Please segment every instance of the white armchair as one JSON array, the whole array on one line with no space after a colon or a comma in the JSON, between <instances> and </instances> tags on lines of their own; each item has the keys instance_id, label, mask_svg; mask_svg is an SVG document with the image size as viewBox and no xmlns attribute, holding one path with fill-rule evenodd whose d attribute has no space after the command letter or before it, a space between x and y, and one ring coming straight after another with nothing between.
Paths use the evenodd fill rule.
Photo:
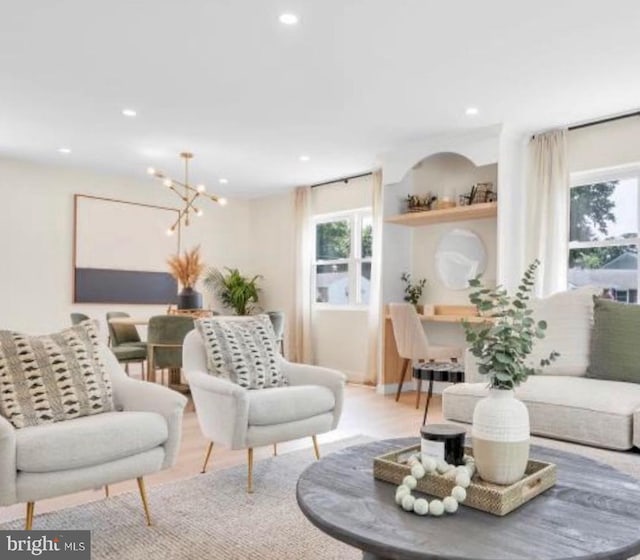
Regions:
<instances>
[{"instance_id":1,"label":"white armchair","mask_svg":"<svg viewBox=\"0 0 640 560\"><path fill-rule=\"evenodd\" d=\"M258 446L273 445L275 455L277 443L310 436L313 440L315 454L319 459L319 452L316 436L336 428L342 411L344 386L346 379L342 373L322 367L290 363L280 356L280 366L289 382L289 386L257 390L247 390L234 383L208 374L205 346L198 332L194 330L185 338L183 349L183 364L185 375L189 383L201 430L210 443L207 448L202 472L205 473L214 442L235 449L248 449L248 491L252 492L253 449Z\"/></svg>"},{"instance_id":2,"label":"white armchair","mask_svg":"<svg viewBox=\"0 0 640 560\"><path fill-rule=\"evenodd\" d=\"M102 356L112 380L115 411L54 423L15 429L4 417L0 416L0 506L26 502L26 529L30 531L33 521L35 501L104 486L108 497L108 484L137 478L147 523L151 524L143 476L174 466L180 445L182 418L187 399L178 393L161 386L131 379L127 376L110 350L103 345Z\"/></svg>"}]
</instances>

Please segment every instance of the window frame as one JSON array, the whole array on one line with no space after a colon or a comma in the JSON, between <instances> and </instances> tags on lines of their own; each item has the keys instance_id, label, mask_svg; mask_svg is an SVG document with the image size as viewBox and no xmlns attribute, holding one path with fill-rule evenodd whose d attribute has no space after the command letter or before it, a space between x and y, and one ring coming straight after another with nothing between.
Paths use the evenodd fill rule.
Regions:
<instances>
[{"instance_id":1,"label":"window frame","mask_svg":"<svg viewBox=\"0 0 640 560\"><path fill-rule=\"evenodd\" d=\"M362 263L372 263L372 257L362 257L362 225L365 219L369 219L373 225L372 207L363 207L349 210L313 215L312 220L312 226L311 245L312 249L311 262L311 284L312 304L313 308L321 310L367 310L370 304L361 302L362 274ZM335 264L347 264L349 295L349 303L343 304L324 302L317 302L317 265L333 265ZM346 220L350 227L350 254L347 258L324 260L317 259L317 226L322 224Z\"/></svg>"},{"instance_id":2,"label":"window frame","mask_svg":"<svg viewBox=\"0 0 640 560\"><path fill-rule=\"evenodd\" d=\"M567 237L568 241L567 258L567 276L569 269L569 254L572 249L582 249L629 246L636 246L636 254L640 257L640 164L635 164L571 173L569 187L567 194L568 199L567 210ZM571 241L569 235L571 224L571 189L578 187L601 182L626 180L624 179L636 179L638 192L636 213L639 232L635 237L607 240L585 241ZM640 295L640 258L639 257L636 272L636 286L637 294Z\"/></svg>"}]
</instances>

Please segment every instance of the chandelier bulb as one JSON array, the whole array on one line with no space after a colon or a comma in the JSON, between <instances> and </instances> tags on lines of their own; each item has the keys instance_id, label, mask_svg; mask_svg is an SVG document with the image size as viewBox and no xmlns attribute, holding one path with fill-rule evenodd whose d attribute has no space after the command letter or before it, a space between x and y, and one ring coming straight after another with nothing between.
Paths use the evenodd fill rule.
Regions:
<instances>
[{"instance_id":1,"label":"chandelier bulb","mask_svg":"<svg viewBox=\"0 0 640 560\"><path fill-rule=\"evenodd\" d=\"M166 231L166 235L168 236L172 236L174 233L174 228L172 227Z\"/></svg>"},{"instance_id":2,"label":"chandelier bulb","mask_svg":"<svg viewBox=\"0 0 640 560\"><path fill-rule=\"evenodd\" d=\"M196 215L199 217L201 217L203 215L203 211L201 209L197 209L196 211Z\"/></svg>"},{"instance_id":3,"label":"chandelier bulb","mask_svg":"<svg viewBox=\"0 0 640 560\"><path fill-rule=\"evenodd\" d=\"M172 187L173 185L173 183L171 179L170 178L166 178L163 182L164 186L168 187Z\"/></svg>"},{"instance_id":4,"label":"chandelier bulb","mask_svg":"<svg viewBox=\"0 0 640 560\"><path fill-rule=\"evenodd\" d=\"M206 188L205 185L201 184L198 184L196 188L197 192L201 193L205 192Z\"/></svg>"},{"instance_id":5,"label":"chandelier bulb","mask_svg":"<svg viewBox=\"0 0 640 560\"><path fill-rule=\"evenodd\" d=\"M226 206L228 202L229 201L225 198L218 198L217 202L222 206Z\"/></svg>"},{"instance_id":6,"label":"chandelier bulb","mask_svg":"<svg viewBox=\"0 0 640 560\"><path fill-rule=\"evenodd\" d=\"M147 170L147 174L151 175L155 175L156 174L156 170L152 167L148 167Z\"/></svg>"}]
</instances>

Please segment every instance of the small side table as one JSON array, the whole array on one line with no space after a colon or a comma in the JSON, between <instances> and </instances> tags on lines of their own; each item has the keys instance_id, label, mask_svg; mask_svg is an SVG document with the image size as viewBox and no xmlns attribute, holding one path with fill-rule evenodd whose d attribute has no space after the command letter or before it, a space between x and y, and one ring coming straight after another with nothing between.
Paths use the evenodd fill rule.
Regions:
<instances>
[{"instance_id":1,"label":"small side table","mask_svg":"<svg viewBox=\"0 0 640 560\"><path fill-rule=\"evenodd\" d=\"M423 380L428 380L429 384L423 419L423 425L426 423L429 405L432 395L434 381L454 383L459 383L464 382L464 365L457 362L422 362L413 368L413 377L419 381L418 392L418 400L420 395L420 385Z\"/></svg>"}]
</instances>

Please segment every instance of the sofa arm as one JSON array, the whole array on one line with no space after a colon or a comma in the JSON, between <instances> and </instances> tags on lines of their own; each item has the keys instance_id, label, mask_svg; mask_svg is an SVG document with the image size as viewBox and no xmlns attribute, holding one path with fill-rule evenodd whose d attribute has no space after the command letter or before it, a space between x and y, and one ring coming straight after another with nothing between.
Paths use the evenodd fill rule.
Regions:
<instances>
[{"instance_id":1,"label":"sofa arm","mask_svg":"<svg viewBox=\"0 0 640 560\"><path fill-rule=\"evenodd\" d=\"M344 389L346 381L346 376L340 372L332 369L304 364L291 363L285 360L280 361L281 370L292 386L299 385L320 385L328 388L334 393L335 403L333 424L332 429L337 427L342 411L344 395Z\"/></svg>"},{"instance_id":2,"label":"sofa arm","mask_svg":"<svg viewBox=\"0 0 640 560\"><path fill-rule=\"evenodd\" d=\"M233 449L242 449L246 447L249 412L249 402L248 391L236 384L201 371L192 370L184 372L190 387L196 410L197 417L202 433L212 442L222 444Z\"/></svg>"},{"instance_id":3,"label":"sofa arm","mask_svg":"<svg viewBox=\"0 0 640 560\"><path fill-rule=\"evenodd\" d=\"M177 392L157 384L135 380L129 378L121 379L112 378L114 398L114 403L118 409L130 411L156 412L165 418L168 428L168 439L164 445L165 451L165 458L162 469L169 468L175 464L180 446L182 429L182 421L184 409L187 403L187 398Z\"/></svg>"},{"instance_id":4,"label":"sofa arm","mask_svg":"<svg viewBox=\"0 0 640 560\"><path fill-rule=\"evenodd\" d=\"M17 478L16 453L16 437L15 430L11 423L0 415L0 506L7 506L17 503L16 476Z\"/></svg>"}]
</instances>

